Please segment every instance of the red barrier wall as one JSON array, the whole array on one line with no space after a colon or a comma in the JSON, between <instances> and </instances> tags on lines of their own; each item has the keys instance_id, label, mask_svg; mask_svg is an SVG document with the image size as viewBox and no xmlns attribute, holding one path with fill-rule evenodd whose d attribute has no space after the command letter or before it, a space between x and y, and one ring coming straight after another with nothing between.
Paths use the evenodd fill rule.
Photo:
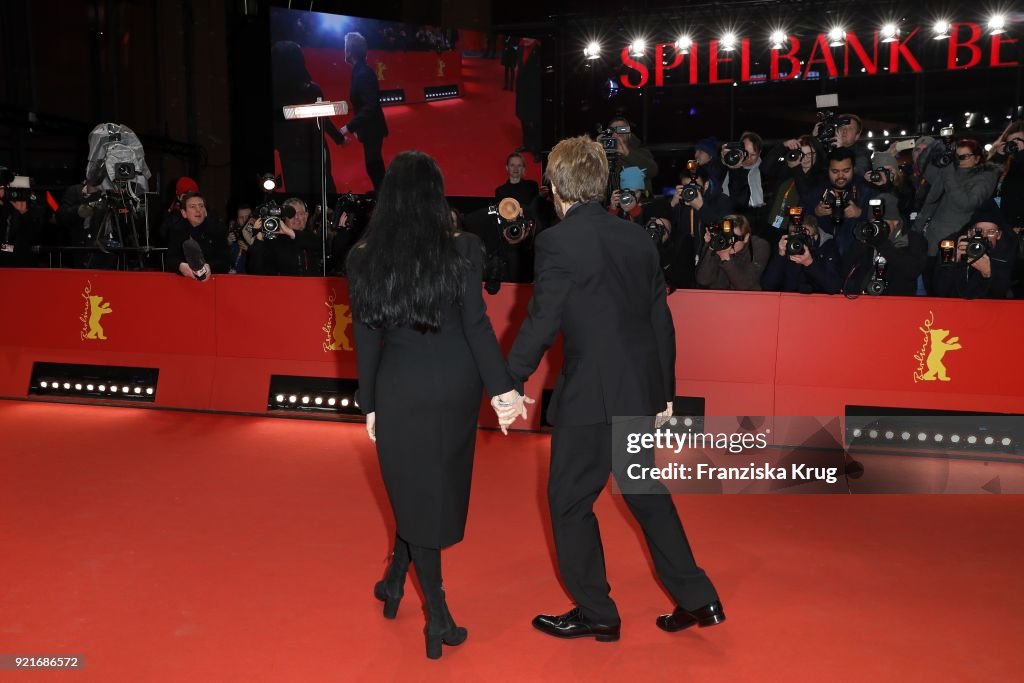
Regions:
<instances>
[{"instance_id":1,"label":"red barrier wall","mask_svg":"<svg viewBox=\"0 0 1024 683\"><path fill-rule=\"evenodd\" d=\"M848 299L833 296L701 291L678 291L668 298L677 330L677 394L705 397L707 415L844 415L846 405L1024 413L1024 362L1017 337L1024 303L921 298ZM0 275L4 296L0 301L0 396L26 398L33 361L157 367L160 371L156 406L237 412L264 413L271 374L355 378L356 372L348 318L346 282L342 279L219 276L209 283L197 283L169 274L71 270L3 270ZM527 308L531 286L505 284L497 296L485 296L499 341L507 352ZM561 359L557 348L551 351L527 386L527 393L540 399L542 388L552 388ZM88 296L101 297L111 310L99 319L106 339L89 339ZM949 381L928 378L928 361L944 371ZM486 408L481 413L484 425L494 424ZM532 426L539 425L539 411L533 411ZM942 342L954 345L941 354Z\"/></svg>"}]
</instances>

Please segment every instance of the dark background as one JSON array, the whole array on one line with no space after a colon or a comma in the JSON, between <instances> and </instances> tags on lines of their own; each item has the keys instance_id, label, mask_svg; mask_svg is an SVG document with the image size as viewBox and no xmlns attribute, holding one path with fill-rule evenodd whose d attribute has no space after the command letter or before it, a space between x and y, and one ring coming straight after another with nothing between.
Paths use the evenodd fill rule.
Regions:
<instances>
[{"instance_id":1,"label":"dark background","mask_svg":"<svg viewBox=\"0 0 1024 683\"><path fill-rule=\"evenodd\" d=\"M35 178L37 187L59 188L82 180L88 130L103 120L128 124L141 136L154 177L151 188L165 193L180 174L196 178L214 206L254 198L257 175L272 169L269 110L269 6L289 6L288 1L248 0L4 0L0 12L0 163ZM623 70L615 53L637 33L646 32L651 40L673 40L679 26L697 27L696 33L711 38L726 26L762 42L770 25L783 22L790 33L810 36L841 20L851 30L868 33L889 18L928 28L943 9L941 3L817 2L740 1L716 6L706 2L636 2L428 0L382 0L360 6L341 2L313 2L312 10L532 36L544 39L545 145L562 136L587 131L617 112L626 113L657 153L666 185L696 139L712 133L723 142L750 128L771 139L804 133L813 117L815 94L838 91L842 110L862 114L873 131L908 129L940 119L954 120L961 131L964 111L980 113L970 131L986 142L996 137L1021 99L1021 68L979 68L969 72L867 77L760 85L677 85L633 91L606 87ZM949 3L951 20L985 21L988 7ZM604 59L588 65L581 52L588 36L599 36L606 47ZM1004 58L1019 58L1020 44L1004 49ZM1016 38L1016 24L1005 37ZM291 6L308 10L308 1Z\"/></svg>"}]
</instances>

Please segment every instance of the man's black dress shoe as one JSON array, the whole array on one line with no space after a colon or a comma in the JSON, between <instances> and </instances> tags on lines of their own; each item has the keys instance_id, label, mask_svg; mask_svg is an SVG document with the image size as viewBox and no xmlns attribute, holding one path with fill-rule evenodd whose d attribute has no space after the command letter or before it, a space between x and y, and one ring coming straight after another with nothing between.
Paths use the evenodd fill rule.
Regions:
<instances>
[{"instance_id":1,"label":"man's black dress shoe","mask_svg":"<svg viewBox=\"0 0 1024 683\"><path fill-rule=\"evenodd\" d=\"M538 615L533 619L532 624L536 629L553 636L561 638L593 637L599 642L612 642L620 639L620 623L606 624L590 621L584 618L580 608L577 607L562 615Z\"/></svg>"},{"instance_id":2,"label":"man's black dress shoe","mask_svg":"<svg viewBox=\"0 0 1024 683\"><path fill-rule=\"evenodd\" d=\"M678 607L672 613L659 616L656 622L657 626L665 631L672 632L683 630L696 624L700 627L707 627L716 625L725 621L725 615L720 601L716 601L710 604L691 611Z\"/></svg>"}]
</instances>

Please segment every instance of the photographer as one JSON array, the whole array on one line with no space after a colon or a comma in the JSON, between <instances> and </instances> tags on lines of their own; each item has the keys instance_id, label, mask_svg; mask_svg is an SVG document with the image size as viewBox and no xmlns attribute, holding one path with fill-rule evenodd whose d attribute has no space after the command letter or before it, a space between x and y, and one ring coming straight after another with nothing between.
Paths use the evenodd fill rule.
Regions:
<instances>
[{"instance_id":1,"label":"photographer","mask_svg":"<svg viewBox=\"0 0 1024 683\"><path fill-rule=\"evenodd\" d=\"M739 213L724 217L721 227L705 226L701 256L696 271L697 284L707 289L750 291L760 291L760 281L771 254L771 246L767 241L752 234L748 220ZM721 231L731 222L732 239Z\"/></svg>"},{"instance_id":2,"label":"photographer","mask_svg":"<svg viewBox=\"0 0 1024 683\"><path fill-rule=\"evenodd\" d=\"M248 260L248 273L261 275L322 276L322 257L323 245L320 236L306 226L310 215L304 200L292 197L282 204L283 215L279 219L279 230L269 233L264 228L265 218L258 219L254 226L255 241L249 251Z\"/></svg>"},{"instance_id":3,"label":"photographer","mask_svg":"<svg viewBox=\"0 0 1024 683\"><path fill-rule=\"evenodd\" d=\"M844 253L854 242L854 230L866 214L869 199L878 195L877 191L866 184L862 176L855 173L854 151L845 147L837 147L828 154L827 177L811 188L803 200L804 214L816 216L818 228L832 235L839 251Z\"/></svg>"},{"instance_id":4,"label":"photographer","mask_svg":"<svg viewBox=\"0 0 1024 683\"><path fill-rule=\"evenodd\" d=\"M229 227L227 237L229 246L231 267L228 274L245 274L247 270L247 252L255 240L253 229L255 222L250 205L242 203L238 205L235 218Z\"/></svg>"},{"instance_id":5,"label":"photographer","mask_svg":"<svg viewBox=\"0 0 1024 683\"><path fill-rule=\"evenodd\" d=\"M727 170L721 190L732 200L732 212L746 215L755 233L764 231L769 221L768 212L774 189L785 179L786 169L785 164L779 164L772 159L763 157L764 145L762 138L755 132L743 132L738 143L729 143L723 146L721 153L722 162Z\"/></svg>"},{"instance_id":6,"label":"photographer","mask_svg":"<svg viewBox=\"0 0 1024 683\"><path fill-rule=\"evenodd\" d=\"M1015 227L1024 225L1024 120L1011 122L993 145L987 161L997 164L1001 171L996 192L997 202L1010 224Z\"/></svg>"},{"instance_id":7,"label":"photographer","mask_svg":"<svg viewBox=\"0 0 1024 683\"><path fill-rule=\"evenodd\" d=\"M890 151L874 152L871 158L871 169L863 175L867 184L881 194L891 194L896 200L897 208L905 226L911 226L911 215L920 208L915 205L914 191L905 174L901 170L894 154Z\"/></svg>"},{"instance_id":8,"label":"photographer","mask_svg":"<svg viewBox=\"0 0 1024 683\"><path fill-rule=\"evenodd\" d=\"M857 239L843 257L843 271L846 275L844 286L844 293L873 293L870 288L881 286L871 282L872 278L885 283L882 294L896 296L915 296L917 291L917 280L924 270L927 256L927 240L919 233L908 229L907 224L899 210L897 197L892 194L883 194L875 200L881 202L878 234L865 240ZM884 272L884 280L878 277Z\"/></svg>"},{"instance_id":9,"label":"photographer","mask_svg":"<svg viewBox=\"0 0 1024 683\"><path fill-rule=\"evenodd\" d=\"M945 143L940 141L933 144L928 156L930 162L924 171L924 176L930 186L929 193L918 217L917 225L928 240L929 276L933 270L940 241L966 224L976 210L992 196L999 178L999 171L996 165L985 163L981 146L976 140L962 139L955 143L952 150L947 150ZM931 283L931 278L926 275L926 289Z\"/></svg>"},{"instance_id":10,"label":"photographer","mask_svg":"<svg viewBox=\"0 0 1024 683\"><path fill-rule=\"evenodd\" d=\"M719 186L712 178L709 164L698 166L691 179L688 173L683 176L671 200L672 218L678 237L686 236L690 244L690 255L699 253L703 246L704 227L718 222L732 211L731 200L720 192ZM685 198L692 195L692 199ZM692 189L686 190L689 185Z\"/></svg>"},{"instance_id":11,"label":"photographer","mask_svg":"<svg viewBox=\"0 0 1024 683\"><path fill-rule=\"evenodd\" d=\"M699 167L706 168L711 179L720 187L725 176L726 170L722 163L720 148L717 139L713 136L705 138L702 138L695 143L694 158Z\"/></svg>"},{"instance_id":12,"label":"photographer","mask_svg":"<svg viewBox=\"0 0 1024 683\"><path fill-rule=\"evenodd\" d=\"M541 193L536 181L523 178L526 163L520 153L512 153L507 157L506 164L507 181L495 189L495 202L499 204L502 199L509 197L516 199L524 209L530 206Z\"/></svg>"},{"instance_id":13,"label":"photographer","mask_svg":"<svg viewBox=\"0 0 1024 683\"><path fill-rule=\"evenodd\" d=\"M186 193L182 199L181 215L184 220L178 224L174 224L168 236L167 264L182 275L191 279L205 279L197 276L198 270L190 265L185 243L191 239L201 248L202 260L212 273L227 273L231 267L226 228L208 215L204 198L199 193Z\"/></svg>"},{"instance_id":14,"label":"photographer","mask_svg":"<svg viewBox=\"0 0 1024 683\"><path fill-rule=\"evenodd\" d=\"M829 153L835 149L843 148L852 151L854 162L854 171L858 176L862 176L871 169L871 151L860 139L863 128L863 123L861 118L855 114L847 114L836 115L837 128L834 144L828 149L823 145L819 136L822 124L818 122L813 129L812 134L818 154L818 159L826 159Z\"/></svg>"},{"instance_id":15,"label":"photographer","mask_svg":"<svg viewBox=\"0 0 1024 683\"><path fill-rule=\"evenodd\" d=\"M622 169L619 174L619 189L614 190L609 199L608 212L618 217L642 223L643 205L651 201L651 194L646 188L649 183L645 178L645 172L641 167L631 166Z\"/></svg>"},{"instance_id":16,"label":"photographer","mask_svg":"<svg viewBox=\"0 0 1024 683\"><path fill-rule=\"evenodd\" d=\"M645 183L643 188L648 194L652 193L652 179L658 174L658 166L652 154L632 131L632 125L623 117L616 117L610 121L609 128L614 131L613 136L617 142L618 163L620 168L637 167L641 168L644 172Z\"/></svg>"},{"instance_id":17,"label":"photographer","mask_svg":"<svg viewBox=\"0 0 1024 683\"><path fill-rule=\"evenodd\" d=\"M688 233L677 229L673 220L674 210L668 202L661 198L645 205L643 227L654 242L658 250L661 267L667 287L670 292L676 289L692 289L696 287L694 268L694 250L693 243Z\"/></svg>"},{"instance_id":18,"label":"photographer","mask_svg":"<svg viewBox=\"0 0 1024 683\"><path fill-rule=\"evenodd\" d=\"M826 172L822 164L818 163L818 147L811 135L805 135L797 139L786 140L783 144L779 161L785 163L789 170L789 177L780 184L777 190L768 215L771 219L770 227L774 230L782 230L786 223L789 207L800 205L804 197L812 187L822 184L826 176ZM777 242L774 234L772 242Z\"/></svg>"},{"instance_id":19,"label":"photographer","mask_svg":"<svg viewBox=\"0 0 1024 683\"><path fill-rule=\"evenodd\" d=\"M183 199L186 194L200 194L200 189L196 181L191 178L182 176L175 183L174 197L169 206L159 228L160 239L162 243L169 244L167 241L176 228L185 230L185 220L182 213Z\"/></svg>"},{"instance_id":20,"label":"photographer","mask_svg":"<svg viewBox=\"0 0 1024 683\"><path fill-rule=\"evenodd\" d=\"M1012 274L1018 254L1017 238L998 206L991 199L976 210L966 228L948 236L940 244L941 255L937 260L933 277L934 296L945 297L960 297L970 299L1007 299Z\"/></svg>"},{"instance_id":21,"label":"photographer","mask_svg":"<svg viewBox=\"0 0 1024 683\"><path fill-rule=\"evenodd\" d=\"M29 213L30 207L27 198L20 196L20 191L28 188L18 188L11 186L14 176L7 169L0 167L0 267L30 267L34 265L32 246L38 244L37 223Z\"/></svg>"},{"instance_id":22,"label":"photographer","mask_svg":"<svg viewBox=\"0 0 1024 683\"><path fill-rule=\"evenodd\" d=\"M836 243L829 234L819 230L818 223L813 215L804 215L800 224L790 221L787 234L779 242L777 255L773 255L764 271L761 281L761 288L766 291L834 294L839 292L842 284L839 272L840 260Z\"/></svg>"}]
</instances>

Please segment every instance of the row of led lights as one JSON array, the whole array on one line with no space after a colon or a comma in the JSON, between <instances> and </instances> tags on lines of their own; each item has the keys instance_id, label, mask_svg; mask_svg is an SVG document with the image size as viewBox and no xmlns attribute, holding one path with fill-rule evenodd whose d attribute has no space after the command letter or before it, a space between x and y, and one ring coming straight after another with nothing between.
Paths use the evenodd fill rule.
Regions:
<instances>
[{"instance_id":1,"label":"row of led lights","mask_svg":"<svg viewBox=\"0 0 1024 683\"><path fill-rule=\"evenodd\" d=\"M891 429L884 432L874 429L869 430L853 429L852 434L855 439L864 436L871 439L878 439L881 435L887 440L894 440L898 437L903 441L910 441L914 437L910 431L904 431L898 434ZM957 434L951 434L948 438L949 443L958 444L963 441L970 445L976 445L980 442L988 446L996 445L996 438L992 436L986 436L982 439L974 434L963 437ZM936 432L932 439L937 443L942 443L946 441L945 435ZM1010 437L1004 437L999 442L1000 446L1008 447L1013 443ZM928 436L925 432L921 432L916 435L919 442L928 442Z\"/></svg>"},{"instance_id":2,"label":"row of led lights","mask_svg":"<svg viewBox=\"0 0 1024 683\"><path fill-rule=\"evenodd\" d=\"M404 101L404 96L400 95L391 95L387 96L380 96L380 103L398 103Z\"/></svg>"},{"instance_id":3,"label":"row of led lights","mask_svg":"<svg viewBox=\"0 0 1024 683\"><path fill-rule=\"evenodd\" d=\"M443 97L453 97L458 95L458 91L457 88L451 88L453 89L438 91L433 91L426 94L426 98L429 99Z\"/></svg>"},{"instance_id":4,"label":"row of led lights","mask_svg":"<svg viewBox=\"0 0 1024 683\"><path fill-rule=\"evenodd\" d=\"M62 389L68 391L72 390L92 392L97 391L106 393L108 390L112 394L122 393L127 394L142 395L144 393L151 396L155 393L153 387L145 387L110 384L111 385L90 383L84 384L77 382L41 381L39 386L43 389L59 390Z\"/></svg>"},{"instance_id":5,"label":"row of led lights","mask_svg":"<svg viewBox=\"0 0 1024 683\"><path fill-rule=\"evenodd\" d=\"M987 26L990 35L997 35L1007 31L1007 17L1003 14L994 14L989 19ZM848 33L844 26L833 26L827 33L830 47L843 47ZM902 33L899 24L891 22L882 26L880 33L883 43L889 43L897 41ZM789 35L786 30L778 29L770 33L771 50L785 50L789 41ZM943 19L935 22L933 29L933 38L937 40L950 39L953 26L950 21ZM734 51L740 42L736 33L730 31L719 37L719 49L723 51ZM629 54L634 57L643 57L648 46L646 40L638 37L629 43ZM675 41L674 46L679 53L687 55L694 43L692 36L684 34ZM585 57L589 60L600 59L602 48L598 41L590 41L583 50Z\"/></svg>"},{"instance_id":6,"label":"row of led lights","mask_svg":"<svg viewBox=\"0 0 1024 683\"><path fill-rule=\"evenodd\" d=\"M310 406L347 407L352 406L358 408L358 401L345 397L339 398L331 396L330 397L290 394L279 393L275 397L276 403L283 406L298 406L296 405Z\"/></svg>"}]
</instances>

